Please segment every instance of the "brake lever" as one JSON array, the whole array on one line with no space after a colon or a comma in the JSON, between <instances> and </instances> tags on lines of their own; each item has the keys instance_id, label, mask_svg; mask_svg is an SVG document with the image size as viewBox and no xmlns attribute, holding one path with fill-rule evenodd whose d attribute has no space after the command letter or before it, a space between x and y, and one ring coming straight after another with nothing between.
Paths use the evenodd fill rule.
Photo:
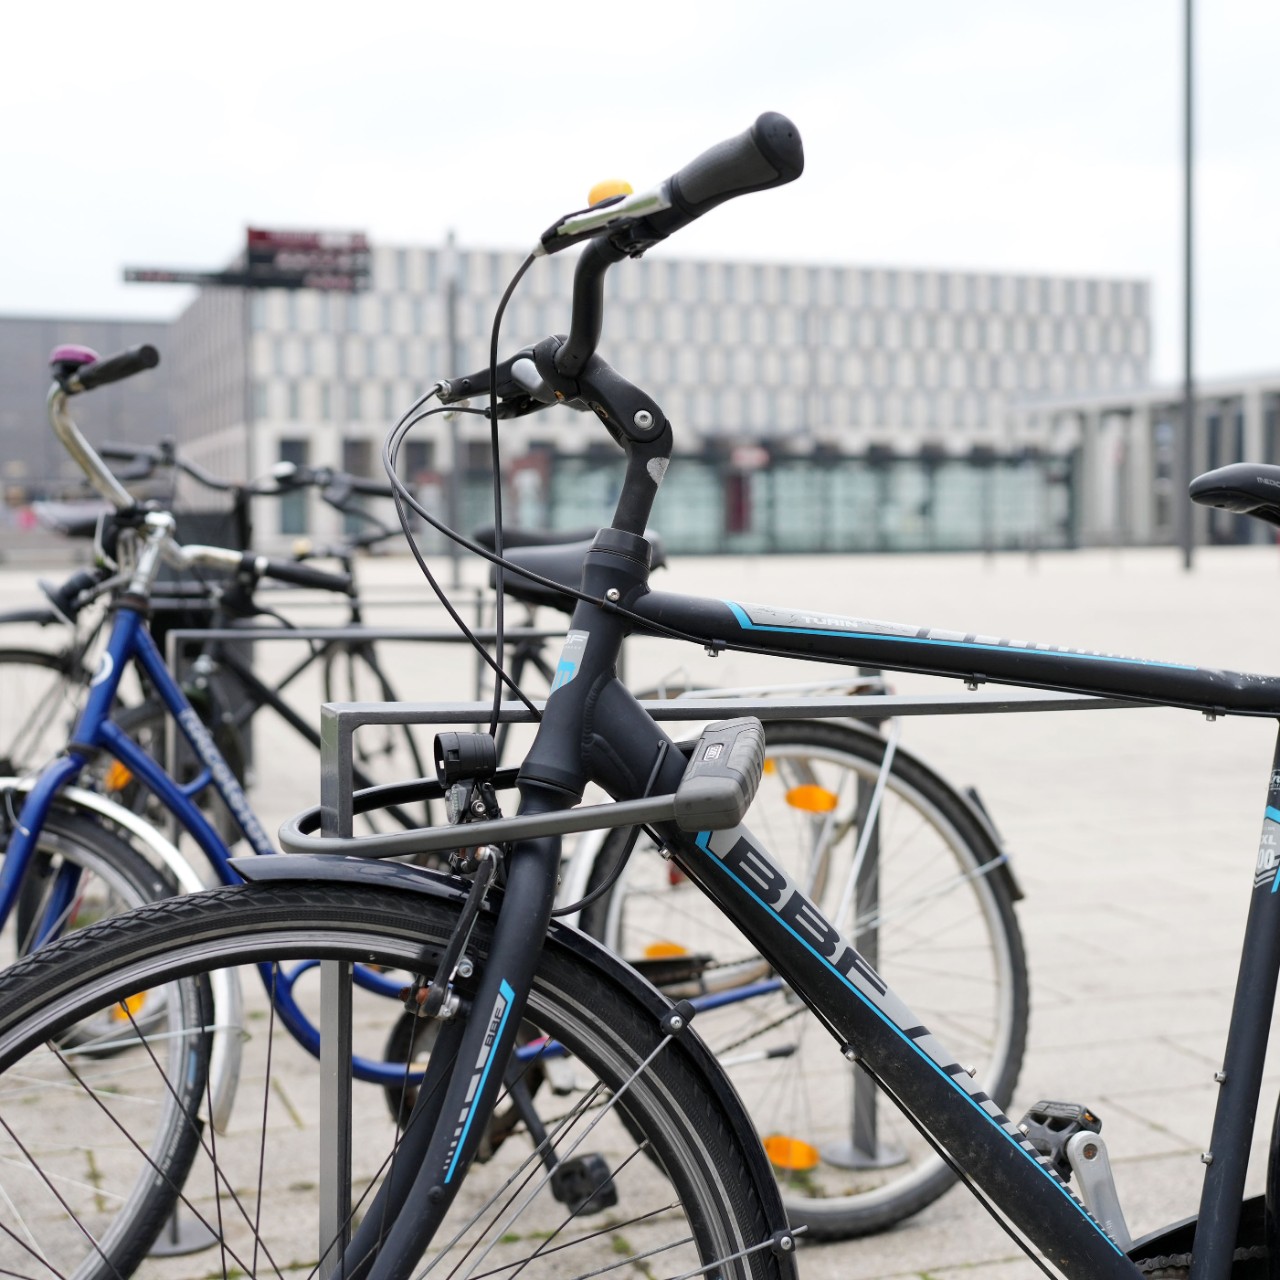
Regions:
<instances>
[{"instance_id":1,"label":"brake lever","mask_svg":"<svg viewBox=\"0 0 1280 1280\"><path fill-rule=\"evenodd\" d=\"M536 412L547 407L546 403L526 393L519 393L500 400L496 407L496 419L501 420L517 418ZM494 416L487 407L484 411L486 417Z\"/></svg>"}]
</instances>

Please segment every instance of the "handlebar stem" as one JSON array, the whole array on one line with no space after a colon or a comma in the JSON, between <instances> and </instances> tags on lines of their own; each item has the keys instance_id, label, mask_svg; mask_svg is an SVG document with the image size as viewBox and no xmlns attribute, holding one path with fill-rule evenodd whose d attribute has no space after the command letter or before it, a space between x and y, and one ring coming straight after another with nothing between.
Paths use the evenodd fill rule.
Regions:
<instances>
[{"instance_id":1,"label":"handlebar stem","mask_svg":"<svg viewBox=\"0 0 1280 1280\"><path fill-rule=\"evenodd\" d=\"M149 600L156 577L165 559L171 559L176 545L173 540L175 525L174 517L169 512L151 512L144 518L145 536L126 590L126 597L134 598L128 603L144 603Z\"/></svg>"},{"instance_id":2,"label":"handlebar stem","mask_svg":"<svg viewBox=\"0 0 1280 1280\"><path fill-rule=\"evenodd\" d=\"M533 350L537 368L558 397L579 402L592 411L627 455L628 466L611 527L641 535L647 526L656 494L666 471L673 445L673 433L665 414L652 398L622 377L597 355L591 355L576 378L567 377L558 368L558 355L565 344L554 338L545 340Z\"/></svg>"}]
</instances>

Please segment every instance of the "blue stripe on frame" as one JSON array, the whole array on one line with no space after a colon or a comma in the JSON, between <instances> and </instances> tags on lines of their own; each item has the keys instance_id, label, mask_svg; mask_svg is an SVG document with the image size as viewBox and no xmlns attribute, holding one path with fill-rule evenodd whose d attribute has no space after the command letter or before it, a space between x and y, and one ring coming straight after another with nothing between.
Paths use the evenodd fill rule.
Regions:
<instances>
[{"instance_id":1,"label":"blue stripe on frame","mask_svg":"<svg viewBox=\"0 0 1280 1280\"><path fill-rule=\"evenodd\" d=\"M732 612L743 630L789 634L839 637L972 650L997 653L1027 653L1045 656L1066 657L1190 671L1198 670L1194 665L1071 651L1026 648L998 645L861 631L844 631L831 628L813 628L760 624L753 622L739 604L725 599L724 603Z\"/></svg>"},{"instance_id":2,"label":"blue stripe on frame","mask_svg":"<svg viewBox=\"0 0 1280 1280\"><path fill-rule=\"evenodd\" d=\"M712 862L751 897L806 950L822 963L872 1012L908 1046L961 1097L967 1102L1043 1176L1061 1193L1091 1227L1103 1237L1121 1257L1125 1254L1067 1188L1050 1173L1001 1125L972 1098L969 1093L877 1006L843 973L837 969L776 912L770 910L763 900L710 849L711 831L699 833L696 844L710 854Z\"/></svg>"}]
</instances>

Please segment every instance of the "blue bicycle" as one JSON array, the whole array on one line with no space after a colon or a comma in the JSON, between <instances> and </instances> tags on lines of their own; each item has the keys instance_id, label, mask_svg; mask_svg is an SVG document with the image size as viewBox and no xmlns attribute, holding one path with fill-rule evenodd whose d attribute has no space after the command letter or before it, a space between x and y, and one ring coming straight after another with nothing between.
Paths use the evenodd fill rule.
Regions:
<instances>
[{"instance_id":1,"label":"blue bicycle","mask_svg":"<svg viewBox=\"0 0 1280 1280\"><path fill-rule=\"evenodd\" d=\"M865 945L878 948L886 963L908 953L917 983L967 983L965 1049L999 1097L1011 1092L1020 1064L1026 1023L1026 976L1006 859L980 810L898 746L896 731L883 736L855 725L783 720L770 725L766 738L768 772L752 814L813 892L848 898ZM583 903L579 925L637 963L653 983L707 1011L705 1029L748 1101L793 1215L817 1235L840 1237L880 1229L932 1201L951 1183L951 1171L892 1117L871 1080L858 1080L851 1100L829 1105L833 1066L817 1041L822 1028L754 950L706 911L692 885L656 857L626 858L635 838L619 832L591 833L565 861L563 903ZM338 591L343 581L316 568L216 547L178 545L169 513L139 510L67 416L66 395L138 372L156 359L148 348L98 362L80 348L56 351L50 418L61 441L116 510L107 554L115 566L116 608L83 711L66 754L39 777L23 807L0 876L0 920L18 903L23 951L81 922L67 905L79 901L86 881L84 862L50 860L47 873L34 877L41 831L48 832L64 788L98 757L111 756L179 820L226 884L240 881L237 865L198 802L207 787L219 793L255 854L275 852L207 724L167 668L147 627L147 605L164 564ZM120 1041L133 1021L174 1056L165 1066L175 1112L156 1132L170 1135L134 1185L142 1205L127 1219L146 1224L149 1206L170 1203L192 1151L176 1140L183 1114L204 1113L222 1131L236 1087L246 1021L234 969L218 968L207 992L183 984L137 993L114 1025L75 1026L70 1043L83 1054ZM381 1084L394 1117L410 1114L421 1070L435 1037L435 1023L404 1013L386 1035L386 1004L354 1058L354 1078ZM132 664L190 745L199 772L180 782L127 734L116 711L119 682ZM255 1015L277 1020L309 1053L318 1056L316 957L260 969L268 1001L258 1000ZM582 547L508 552L532 571L570 582L580 574ZM534 1136L543 1127L531 1091L492 1119L486 1145L496 1148L516 1128ZM376 996L400 996L406 975L355 965L356 986ZM538 1079L553 1099L564 1085L544 1046L539 1052ZM530 602L549 602L556 593L516 579L507 589ZM848 1080L849 1066L839 1059L834 1070ZM435 787L419 783L413 801Z\"/></svg>"},{"instance_id":2,"label":"blue bicycle","mask_svg":"<svg viewBox=\"0 0 1280 1280\"><path fill-rule=\"evenodd\" d=\"M202 887L185 863L135 814L73 785L106 756L169 812L196 843L223 884L241 883L230 849L199 800L212 786L255 855L277 853L208 723L171 672L148 628L149 606L165 568L217 570L248 592L262 579L339 593L349 590L349 575L222 547L178 544L173 514L139 506L100 459L65 412L65 392L50 396L50 416L55 432L116 512L104 525L98 555L111 572L98 589L115 591L114 607L81 710L65 750L32 781L3 793L10 810L8 840L0 870L0 921L13 921L11 951L24 955L49 940L136 905ZM196 763L190 780L178 781L126 728L131 714L121 714L120 685L132 666L179 730ZM51 357L55 376L87 390L157 364L155 348L146 346L100 361L85 347L59 347ZM314 966L304 963L288 973L269 976L276 1014L304 1048L319 1054L319 1033L294 991ZM215 1125L223 1123L236 1087L238 1037L216 1030L211 1048ZM229 974L213 994L221 1021L233 1027L242 1001ZM376 1060L360 1060L359 1078L383 1084L399 1080L403 1070ZM195 1009L139 998L138 1009L150 1023ZM396 995L399 986L375 970L361 971L359 981L377 994ZM135 834L154 857L160 850L160 866L132 846Z\"/></svg>"}]
</instances>

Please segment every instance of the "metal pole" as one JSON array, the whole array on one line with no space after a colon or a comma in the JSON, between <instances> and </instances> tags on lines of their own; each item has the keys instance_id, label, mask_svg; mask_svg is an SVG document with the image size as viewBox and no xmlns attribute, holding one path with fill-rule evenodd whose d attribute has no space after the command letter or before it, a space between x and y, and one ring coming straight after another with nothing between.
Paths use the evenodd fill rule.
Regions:
<instances>
[{"instance_id":1,"label":"metal pole","mask_svg":"<svg viewBox=\"0 0 1280 1280\"><path fill-rule=\"evenodd\" d=\"M458 260L454 233L449 231L446 244L445 301L445 321L449 376L461 376L461 359L457 320L458 286ZM447 494L448 526L455 530L459 527L461 508L461 493L460 448L458 418L457 414L449 414L450 470ZM447 539L451 566L451 586L457 589L461 584L461 547L453 539Z\"/></svg>"},{"instance_id":2,"label":"metal pole","mask_svg":"<svg viewBox=\"0 0 1280 1280\"><path fill-rule=\"evenodd\" d=\"M1195 536L1193 508L1188 497L1188 488L1194 475L1196 434L1196 413L1193 368L1193 36L1193 0L1184 0L1184 147L1183 336L1183 393L1180 471L1178 489L1181 540L1184 569L1192 569Z\"/></svg>"},{"instance_id":3,"label":"metal pole","mask_svg":"<svg viewBox=\"0 0 1280 1280\"><path fill-rule=\"evenodd\" d=\"M254 476L254 390L252 300L253 294L249 288L241 289L242 305L241 312L243 357L244 361L244 418L245 422L244 481L248 482Z\"/></svg>"}]
</instances>

